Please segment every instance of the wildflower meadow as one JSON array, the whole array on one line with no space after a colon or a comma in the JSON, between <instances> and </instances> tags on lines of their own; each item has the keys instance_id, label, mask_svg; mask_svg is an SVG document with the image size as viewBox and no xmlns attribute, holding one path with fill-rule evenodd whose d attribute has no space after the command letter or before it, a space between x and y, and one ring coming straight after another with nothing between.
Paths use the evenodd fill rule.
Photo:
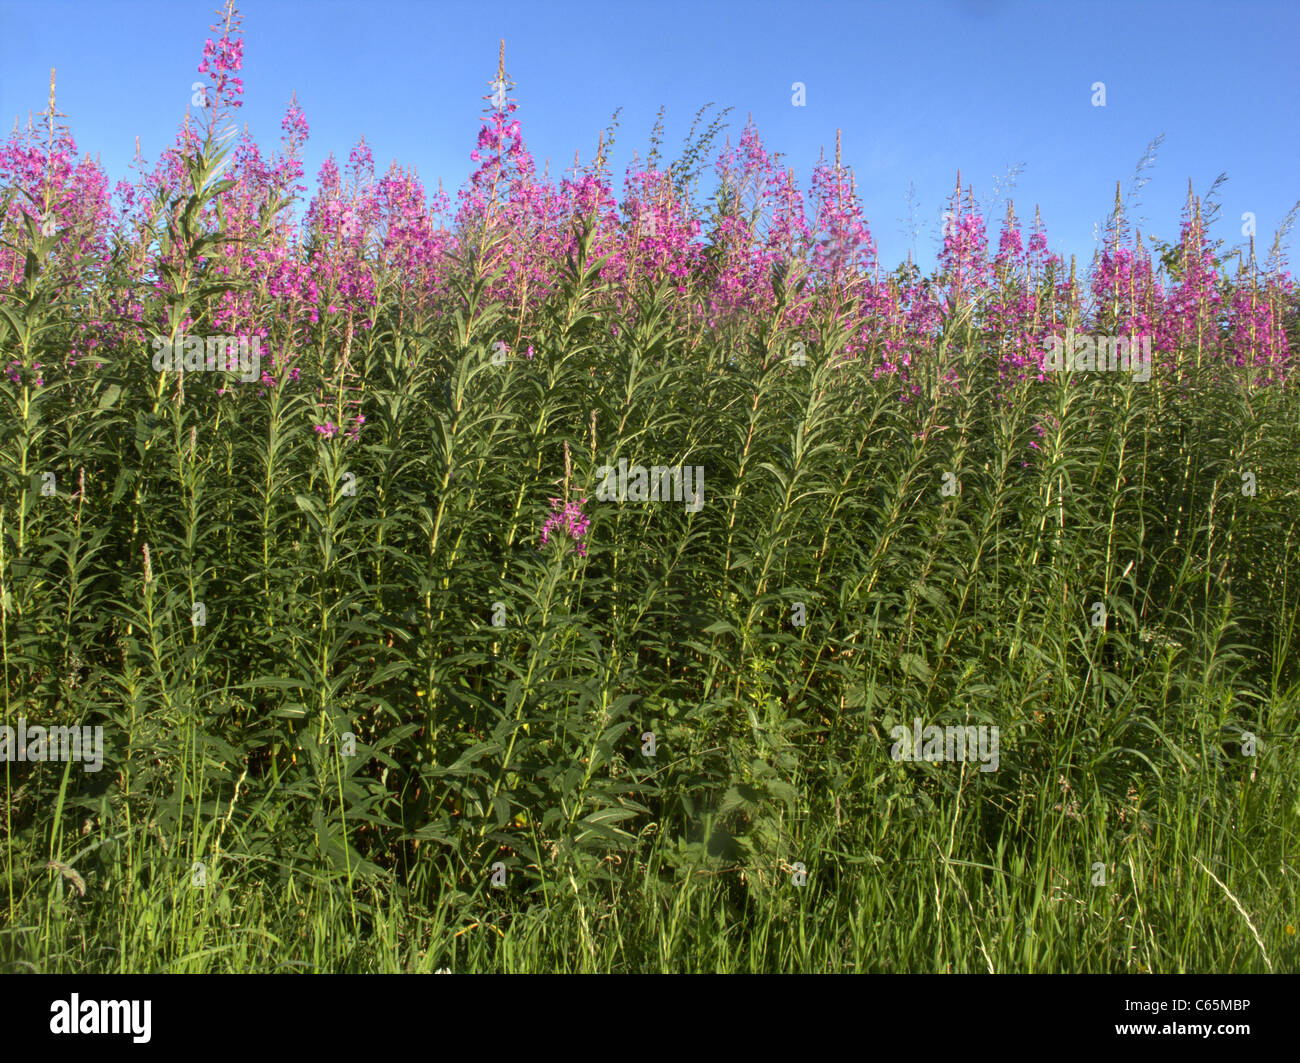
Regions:
<instances>
[{"instance_id":1,"label":"wildflower meadow","mask_svg":"<svg viewBox=\"0 0 1300 1063\"><path fill-rule=\"evenodd\" d=\"M1286 226L1228 255L1215 190L1190 187L1172 244L1138 231L1122 187L1096 189L1109 221L1092 262L1054 253L1043 215L1013 203L992 217L954 172L936 269L881 262L854 170L829 147L805 188L752 123L704 107L676 159L664 151L662 122L625 173L611 172L612 125L561 175L539 166L526 146L527 92L508 75L506 42L482 60L488 95L464 97L469 176L457 191L431 190L410 167L379 168L364 139L303 184L309 114L288 102L278 144L239 131L245 44L240 14L228 0L196 61L194 93L171 148L116 183L75 141L51 74L45 111L0 144L0 684L3 688L0 970L64 972L1286 972L1300 967L1300 298L1286 263Z\"/></svg>"}]
</instances>

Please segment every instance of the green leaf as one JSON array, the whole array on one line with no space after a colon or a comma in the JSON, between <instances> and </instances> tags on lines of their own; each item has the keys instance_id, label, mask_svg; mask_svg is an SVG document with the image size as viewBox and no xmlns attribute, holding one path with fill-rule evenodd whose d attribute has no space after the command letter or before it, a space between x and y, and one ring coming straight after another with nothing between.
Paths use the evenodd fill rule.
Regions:
<instances>
[{"instance_id":1,"label":"green leaf","mask_svg":"<svg viewBox=\"0 0 1300 1063\"><path fill-rule=\"evenodd\" d=\"M900 654L899 659L900 667L906 675L916 678L928 683L933 677L933 670L927 663L923 657L918 654L908 652Z\"/></svg>"}]
</instances>

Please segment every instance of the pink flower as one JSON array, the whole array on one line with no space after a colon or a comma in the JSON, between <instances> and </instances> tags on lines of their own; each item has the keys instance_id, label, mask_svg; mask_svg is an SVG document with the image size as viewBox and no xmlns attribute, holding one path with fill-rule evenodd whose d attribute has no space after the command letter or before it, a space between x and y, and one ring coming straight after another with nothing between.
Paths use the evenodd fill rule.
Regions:
<instances>
[{"instance_id":1,"label":"pink flower","mask_svg":"<svg viewBox=\"0 0 1300 1063\"><path fill-rule=\"evenodd\" d=\"M589 527L590 518L581 512L581 507L586 503L587 499L565 505L557 498L550 498L551 512L544 525L541 534L541 546L544 547L550 540L550 532L563 526L563 531L577 544L576 551L580 557L587 557L586 543L582 541Z\"/></svg>"}]
</instances>

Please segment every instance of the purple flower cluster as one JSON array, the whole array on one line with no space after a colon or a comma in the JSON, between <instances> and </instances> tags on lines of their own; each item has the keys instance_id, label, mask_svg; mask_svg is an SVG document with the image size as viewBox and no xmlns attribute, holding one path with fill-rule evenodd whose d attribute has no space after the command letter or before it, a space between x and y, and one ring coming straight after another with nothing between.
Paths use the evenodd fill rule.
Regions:
<instances>
[{"instance_id":1,"label":"purple flower cluster","mask_svg":"<svg viewBox=\"0 0 1300 1063\"><path fill-rule=\"evenodd\" d=\"M372 152L362 137L343 167L327 156L301 223L290 212L304 195L302 154L310 129L295 99L284 114L281 145L264 151L246 132L234 141L222 188L193 221L206 238L200 255L176 236L190 193L187 161L206 144L188 119L151 169L137 155L138 179L115 185L55 121L53 93L43 122L0 143L0 188L6 234L22 234L25 216L54 237L41 271L58 295L78 307L65 365L12 366L0 381L52 380L103 350L124 350L165 329L189 330L199 318L210 332L258 336L268 358L261 382L229 388L229 401L287 386L318 386L318 432L356 439L363 423L352 345L375 326L383 305L423 322L455 312L455 272L466 261L490 281L484 296L510 324L509 348L536 357L538 312L562 285L580 241L587 241L615 339L635 326L642 293L666 284L673 297L673 327L699 341L711 333L740 349L779 314L781 329L814 347L824 321L844 330L839 356L866 359L876 377L892 377L903 400L918 392L913 361L953 324L970 329L1007 385L1042 379L1046 339L1072 327L1151 341L1163 377L1204 358L1256 370L1258 382L1277 382L1293 371L1287 332L1296 307L1295 287L1279 254L1261 270L1251 253L1232 280L1221 273L1200 204L1190 193L1178 243L1149 250L1130 234L1119 199L1098 255L1086 272L1050 251L1040 217L1024 232L1010 203L992 255L984 218L960 176L948 205L939 269L927 279L910 262L883 276L851 167L821 159L804 191L780 156L765 147L751 122L717 157L718 192L712 212L692 200L692 186L650 160L632 159L618 199L603 145L558 178L536 172L501 56L470 157L474 168L453 209L446 193L428 194L417 174L394 163L377 179ZM242 104L244 48L238 12L228 0L198 68L207 78L207 131ZM177 323L167 320L165 306L193 284L196 270L226 289ZM0 305L24 283L25 255L8 235L0 248ZM297 363L307 351L339 351L342 374L326 386Z\"/></svg>"},{"instance_id":2,"label":"purple flower cluster","mask_svg":"<svg viewBox=\"0 0 1300 1063\"><path fill-rule=\"evenodd\" d=\"M581 507L587 502L586 497L575 503L564 504L559 498L550 498L551 511L541 531L541 548L550 541L552 531L559 529L577 544L575 549L579 556L586 557L587 553L586 545L583 540L589 527L590 518L581 512Z\"/></svg>"}]
</instances>

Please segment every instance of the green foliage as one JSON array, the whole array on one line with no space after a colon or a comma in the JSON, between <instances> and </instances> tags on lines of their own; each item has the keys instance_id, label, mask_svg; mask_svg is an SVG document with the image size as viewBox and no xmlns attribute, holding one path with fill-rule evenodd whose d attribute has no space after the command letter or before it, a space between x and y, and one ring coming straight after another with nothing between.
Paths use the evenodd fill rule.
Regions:
<instances>
[{"instance_id":1,"label":"green foliage","mask_svg":"<svg viewBox=\"0 0 1300 1063\"><path fill-rule=\"evenodd\" d=\"M840 360L842 307L828 306L802 368L786 357L796 336L778 319L725 337L677 327L669 289L639 291L626 317L613 318L586 239L531 333L537 356L494 359L500 322L471 260L452 278L458 312L414 323L386 296L350 353L368 421L359 440L315 433L312 395L338 396L339 353L324 342L302 351L298 384L217 396L218 374L154 374L148 349L104 350L101 362L0 392L0 619L5 723L102 725L107 747L101 772L71 764L7 762L0 962L6 970L1279 970L1296 968L1297 725L1300 598L1300 423L1294 386L1257 389L1218 366L1176 387L1062 373L1004 394L990 358L959 328L912 357L931 368L925 388L906 402L862 360ZM77 313L42 282L43 238L29 225L30 269L0 325L4 361L56 365ZM216 157L191 161L192 194L162 242L185 250L169 321L205 314L225 286L198 267L205 241L194 220L215 190ZM597 470L619 462L704 467L704 506L596 502ZM999 727L1000 767L891 760L892 727L924 723ZM550 498L588 499L587 557L538 541ZM1258 756L1242 756L1243 732L1258 736Z\"/></svg>"}]
</instances>

